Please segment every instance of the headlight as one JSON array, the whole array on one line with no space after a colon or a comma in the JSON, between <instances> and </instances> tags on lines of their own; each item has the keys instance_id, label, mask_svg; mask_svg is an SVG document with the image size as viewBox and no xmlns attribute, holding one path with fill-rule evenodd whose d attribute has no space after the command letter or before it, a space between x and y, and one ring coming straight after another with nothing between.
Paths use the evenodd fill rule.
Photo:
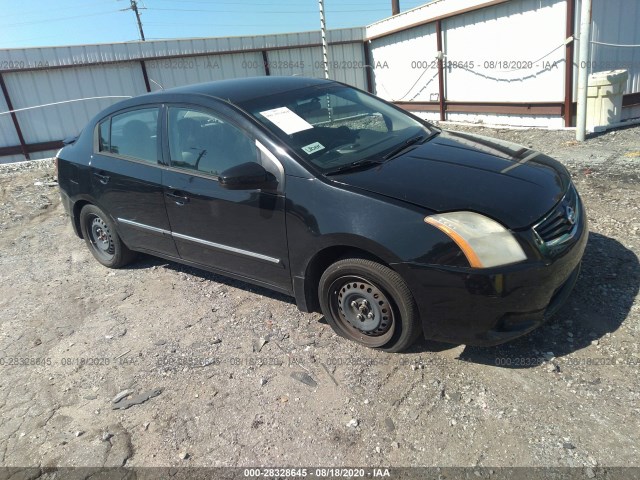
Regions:
<instances>
[{"instance_id":1,"label":"headlight","mask_svg":"<svg viewBox=\"0 0 640 480\"><path fill-rule=\"evenodd\" d=\"M461 249L472 267L477 268L493 267L515 263L527 259L526 255L517 241L509 231L496 221L477 213L463 211L432 215L425 217L424 221L436 227L450 237Z\"/></svg>"}]
</instances>

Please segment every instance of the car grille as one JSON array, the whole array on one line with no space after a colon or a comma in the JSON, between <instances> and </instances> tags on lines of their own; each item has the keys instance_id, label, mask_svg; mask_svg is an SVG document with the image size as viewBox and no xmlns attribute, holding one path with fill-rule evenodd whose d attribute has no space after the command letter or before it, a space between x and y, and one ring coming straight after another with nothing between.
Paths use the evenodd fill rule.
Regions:
<instances>
[{"instance_id":1,"label":"car grille","mask_svg":"<svg viewBox=\"0 0 640 480\"><path fill-rule=\"evenodd\" d=\"M533 227L540 240L547 244L552 244L562 241L568 235L572 234L578 222L580 211L579 197L575 188L572 184L563 198L543 220Z\"/></svg>"}]
</instances>

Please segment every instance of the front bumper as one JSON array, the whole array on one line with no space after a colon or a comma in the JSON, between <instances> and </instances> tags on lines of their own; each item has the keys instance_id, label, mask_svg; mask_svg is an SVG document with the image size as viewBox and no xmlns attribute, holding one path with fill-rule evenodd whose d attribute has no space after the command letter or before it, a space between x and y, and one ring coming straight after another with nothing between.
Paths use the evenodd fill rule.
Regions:
<instances>
[{"instance_id":1,"label":"front bumper","mask_svg":"<svg viewBox=\"0 0 640 480\"><path fill-rule=\"evenodd\" d=\"M540 326L561 307L575 285L588 238L586 216L581 208L582 214L571 241L560 255L520 264L479 270L409 263L401 263L393 266L407 281L416 301L421 317L425 338L439 341L480 346L490 346L506 342L521 336Z\"/></svg>"}]
</instances>

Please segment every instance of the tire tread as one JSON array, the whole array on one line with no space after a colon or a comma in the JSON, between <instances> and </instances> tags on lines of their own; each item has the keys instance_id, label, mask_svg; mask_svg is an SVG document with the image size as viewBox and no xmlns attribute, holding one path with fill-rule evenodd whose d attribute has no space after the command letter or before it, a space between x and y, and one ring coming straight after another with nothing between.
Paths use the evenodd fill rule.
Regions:
<instances>
[{"instance_id":1,"label":"tire tread","mask_svg":"<svg viewBox=\"0 0 640 480\"><path fill-rule=\"evenodd\" d=\"M133 261L136 257L136 253L128 248L119 236L112 220L98 207L92 204L86 204L80 212L80 225L85 242L95 259L104 266L109 268L118 269L125 266ZM106 262L97 256L91 243L90 235L87 229L87 216L93 214L101 217L110 229L114 243L115 249L115 253L112 261Z\"/></svg>"},{"instance_id":2,"label":"tire tread","mask_svg":"<svg viewBox=\"0 0 640 480\"><path fill-rule=\"evenodd\" d=\"M391 295L399 311L403 307L398 303L399 299L404 305L406 312L400 323L401 331L399 337L387 344L377 349L389 352L398 352L408 349L418 338L422 332L421 324L418 313L417 307L408 286L398 273L388 267L370 259L354 257L355 258L344 258L335 262L327 268L321 277L318 288L320 304L324 315L329 321L330 310L322 288L329 285L331 277L340 276L347 272L352 273L354 269L362 269L368 274L373 274L382 278L397 292ZM394 295L399 296L397 300Z\"/></svg>"}]
</instances>

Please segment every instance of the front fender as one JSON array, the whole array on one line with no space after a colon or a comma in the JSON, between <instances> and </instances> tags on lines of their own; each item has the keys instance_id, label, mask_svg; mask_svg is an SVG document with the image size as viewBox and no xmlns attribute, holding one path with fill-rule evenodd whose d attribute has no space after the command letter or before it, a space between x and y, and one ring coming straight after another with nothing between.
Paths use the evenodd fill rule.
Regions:
<instances>
[{"instance_id":1,"label":"front fender","mask_svg":"<svg viewBox=\"0 0 640 480\"><path fill-rule=\"evenodd\" d=\"M319 278L318 273L309 270L316 264L315 260L326 251L333 249L333 255L329 255L330 260L336 261L340 252L355 249L364 252L390 266L407 262L434 263L445 257L461 253L456 244L442 232L423 221L430 211L402 201L315 178L311 179L287 176L286 197L286 216L290 266L294 291L298 305L303 310L313 309L315 290L313 283ZM327 267L326 262L320 262L322 267Z\"/></svg>"}]
</instances>

